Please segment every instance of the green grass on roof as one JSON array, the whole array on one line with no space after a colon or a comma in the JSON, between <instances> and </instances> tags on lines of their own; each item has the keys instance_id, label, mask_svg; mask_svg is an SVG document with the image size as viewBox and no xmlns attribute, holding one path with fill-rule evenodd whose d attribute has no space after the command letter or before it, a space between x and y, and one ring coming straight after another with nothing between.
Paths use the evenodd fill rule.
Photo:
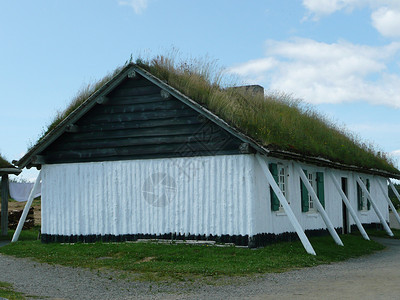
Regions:
<instances>
[{"instance_id":1,"label":"green grass on roof","mask_svg":"<svg viewBox=\"0 0 400 300\"><path fill-rule=\"evenodd\" d=\"M121 71L122 67L118 67L117 69L103 77L102 79L96 82L87 85L77 92L76 96L72 99L69 105L63 110L57 112L54 118L47 127L42 136L39 140L40 140L60 123L71 113L93 94L97 91L112 78Z\"/></svg>"},{"instance_id":2,"label":"green grass on roof","mask_svg":"<svg viewBox=\"0 0 400 300\"><path fill-rule=\"evenodd\" d=\"M9 168L13 167L12 164L11 164L5 159L1 156L1 153L0 156L0 168Z\"/></svg>"},{"instance_id":3,"label":"green grass on roof","mask_svg":"<svg viewBox=\"0 0 400 300\"><path fill-rule=\"evenodd\" d=\"M173 60L160 56L150 60L138 60L137 64L152 74L183 93L187 96L200 103L230 124L268 148L273 149L285 150L304 155L324 158L341 163L371 169L378 169L400 174L388 157L374 150L372 146L358 141L356 137L335 125L312 109L284 94L254 95L243 90L222 88L220 83L224 77L215 74L212 70L213 66L207 63L175 64Z\"/></svg>"},{"instance_id":4,"label":"green grass on roof","mask_svg":"<svg viewBox=\"0 0 400 300\"><path fill-rule=\"evenodd\" d=\"M135 64L144 69L195 101L206 107L231 125L269 149L285 150L304 155L324 158L336 162L368 169L377 169L400 174L390 159L380 152L374 150L373 146L360 142L356 137L345 130L337 126L303 103L284 94L255 95L239 89L224 88L221 83L226 79L216 69L214 63L193 60L188 63L177 63L172 59L163 56L159 56L152 59L138 59ZM95 84L89 85L78 93L66 110L59 112L42 137L54 128L74 110L122 69L118 68L115 72L106 76Z\"/></svg>"}]
</instances>

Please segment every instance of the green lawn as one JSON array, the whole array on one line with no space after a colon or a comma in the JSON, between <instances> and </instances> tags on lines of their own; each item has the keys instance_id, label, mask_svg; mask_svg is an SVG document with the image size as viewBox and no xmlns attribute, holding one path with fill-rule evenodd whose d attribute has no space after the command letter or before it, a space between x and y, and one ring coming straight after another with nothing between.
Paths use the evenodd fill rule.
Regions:
<instances>
[{"instance_id":1,"label":"green lawn","mask_svg":"<svg viewBox=\"0 0 400 300\"><path fill-rule=\"evenodd\" d=\"M37 240L39 235L40 227L36 226L30 230L22 230L19 239L19 241L32 241ZM8 230L8 232L7 236L4 236L0 235L0 241L11 241L12 238L15 231L16 230Z\"/></svg>"},{"instance_id":2,"label":"green lawn","mask_svg":"<svg viewBox=\"0 0 400 300\"><path fill-rule=\"evenodd\" d=\"M391 228L391 230L394 235L395 236L391 237L387 234L385 230L366 230L367 234L371 237L376 237L389 238L400 239L400 230L398 229Z\"/></svg>"},{"instance_id":3,"label":"green lawn","mask_svg":"<svg viewBox=\"0 0 400 300\"><path fill-rule=\"evenodd\" d=\"M373 241L366 241L359 235L341 235L345 247L337 246L330 236L310 238L310 240L318 256L307 255L300 242L284 242L257 249L230 247L220 247L200 245L140 243L103 243L85 244L81 243L73 244L43 244L37 240L31 240L38 235L32 230L23 232L24 240L0 248L0 253L21 257L30 257L40 262L95 269L108 269L124 271L129 274L140 274L143 279L173 279L216 276L222 275L231 276L241 276L260 273L285 271L290 269L307 267L339 261L371 253L385 247Z\"/></svg>"},{"instance_id":4,"label":"green lawn","mask_svg":"<svg viewBox=\"0 0 400 300\"><path fill-rule=\"evenodd\" d=\"M23 293L15 292L12 285L8 283L0 281L0 297L5 298L11 300L15 300L26 299L26 298Z\"/></svg>"}]
</instances>

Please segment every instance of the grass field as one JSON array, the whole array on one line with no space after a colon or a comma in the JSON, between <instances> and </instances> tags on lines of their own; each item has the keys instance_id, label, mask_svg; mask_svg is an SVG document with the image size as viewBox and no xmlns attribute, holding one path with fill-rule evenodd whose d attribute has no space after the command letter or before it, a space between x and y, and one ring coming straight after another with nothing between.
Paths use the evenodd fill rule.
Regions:
<instances>
[{"instance_id":1,"label":"grass field","mask_svg":"<svg viewBox=\"0 0 400 300\"><path fill-rule=\"evenodd\" d=\"M19 241L35 241L38 239L40 228L39 226L35 226L33 229L29 230L22 230L19 239ZM8 235L6 236L1 236L0 234L0 241L11 241L12 238L15 231L13 230L8 230Z\"/></svg>"},{"instance_id":2,"label":"grass field","mask_svg":"<svg viewBox=\"0 0 400 300\"><path fill-rule=\"evenodd\" d=\"M395 235L392 237L388 236L388 235L385 230L366 230L368 235L374 237L391 238L396 239L400 239L400 230L398 229L391 228L392 232Z\"/></svg>"},{"instance_id":3,"label":"grass field","mask_svg":"<svg viewBox=\"0 0 400 300\"><path fill-rule=\"evenodd\" d=\"M5 282L1 282L0 280L0 297L11 300L19 300L26 299L26 298L23 293L21 293L14 291L13 286L10 284Z\"/></svg>"},{"instance_id":4,"label":"grass field","mask_svg":"<svg viewBox=\"0 0 400 300\"><path fill-rule=\"evenodd\" d=\"M271 245L264 248L254 249L231 247L221 247L198 245L175 244L137 243L103 243L85 244L81 243L73 244L43 244L36 239L37 230L24 231L19 242L0 248L0 253L21 257L29 257L41 262L66 266L90 268L96 270L108 269L122 271L126 274L139 275L139 278L146 280L185 280L196 278L208 278L222 276L241 276L271 272L281 272L292 269L315 266L343 260L375 252L385 247L373 241L366 241L359 235L345 235L341 236L346 247L337 246L330 236L310 238L310 240L318 256L307 255L300 242L285 242Z\"/></svg>"}]
</instances>

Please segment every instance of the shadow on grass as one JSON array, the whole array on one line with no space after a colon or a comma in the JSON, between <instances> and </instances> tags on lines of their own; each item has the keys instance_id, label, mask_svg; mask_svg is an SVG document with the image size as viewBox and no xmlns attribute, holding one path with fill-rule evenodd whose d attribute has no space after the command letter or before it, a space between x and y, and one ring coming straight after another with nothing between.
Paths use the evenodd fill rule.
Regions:
<instances>
[{"instance_id":1,"label":"shadow on grass","mask_svg":"<svg viewBox=\"0 0 400 300\"><path fill-rule=\"evenodd\" d=\"M400 230L398 229L391 228L391 230L394 235L393 237L390 237L385 230L372 229L366 230L366 231L369 236L376 237L385 238L396 239L400 239Z\"/></svg>"}]
</instances>

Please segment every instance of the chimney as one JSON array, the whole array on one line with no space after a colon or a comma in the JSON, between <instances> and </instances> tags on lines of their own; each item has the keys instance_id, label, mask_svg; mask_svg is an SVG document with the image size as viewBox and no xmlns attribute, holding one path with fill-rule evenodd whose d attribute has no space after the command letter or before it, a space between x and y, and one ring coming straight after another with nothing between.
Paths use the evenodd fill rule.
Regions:
<instances>
[{"instance_id":1,"label":"chimney","mask_svg":"<svg viewBox=\"0 0 400 300\"><path fill-rule=\"evenodd\" d=\"M239 91L243 91L244 93L248 93L255 96L256 95L264 95L264 89L262 86L258 85L244 85L246 86L242 86L234 87L234 89L238 89Z\"/></svg>"}]
</instances>

